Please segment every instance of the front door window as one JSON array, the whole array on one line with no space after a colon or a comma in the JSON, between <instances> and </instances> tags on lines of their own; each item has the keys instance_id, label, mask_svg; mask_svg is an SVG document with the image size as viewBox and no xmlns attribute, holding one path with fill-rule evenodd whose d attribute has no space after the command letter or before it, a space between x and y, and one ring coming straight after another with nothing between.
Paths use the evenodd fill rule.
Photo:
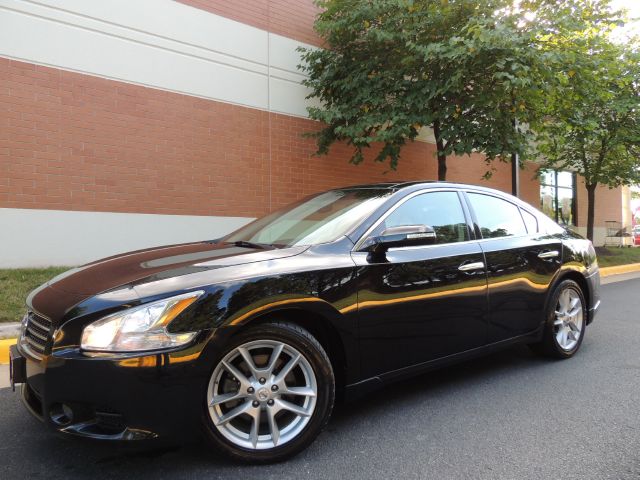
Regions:
<instances>
[{"instance_id":1,"label":"front door window","mask_svg":"<svg viewBox=\"0 0 640 480\"><path fill-rule=\"evenodd\" d=\"M452 191L444 191L421 194L411 198L402 204L387 217L377 229L376 234L380 234L386 228L409 225L427 225L434 228L437 236L436 243L440 244L461 242L469 240L469 233L463 210L457 193Z\"/></svg>"}]
</instances>

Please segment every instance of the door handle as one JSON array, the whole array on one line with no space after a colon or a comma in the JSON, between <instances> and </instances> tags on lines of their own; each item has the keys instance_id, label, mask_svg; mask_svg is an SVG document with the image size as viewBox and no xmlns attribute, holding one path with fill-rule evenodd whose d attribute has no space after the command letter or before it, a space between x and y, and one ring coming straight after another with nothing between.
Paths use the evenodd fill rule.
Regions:
<instances>
[{"instance_id":1,"label":"door handle","mask_svg":"<svg viewBox=\"0 0 640 480\"><path fill-rule=\"evenodd\" d=\"M468 263L460 265L458 268L459 271L467 272L468 271L484 269L486 265L482 262L471 262L473 263Z\"/></svg>"},{"instance_id":2,"label":"door handle","mask_svg":"<svg viewBox=\"0 0 640 480\"><path fill-rule=\"evenodd\" d=\"M550 250L552 251L547 251L539 253L538 256L541 259L546 259L555 258L559 256L559 252L556 250Z\"/></svg>"}]
</instances>

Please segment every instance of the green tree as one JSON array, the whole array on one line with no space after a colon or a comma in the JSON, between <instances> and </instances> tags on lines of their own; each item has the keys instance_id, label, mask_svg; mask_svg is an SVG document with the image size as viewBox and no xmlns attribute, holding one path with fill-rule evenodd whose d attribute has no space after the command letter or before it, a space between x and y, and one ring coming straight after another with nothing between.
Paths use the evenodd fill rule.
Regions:
<instances>
[{"instance_id":1,"label":"green tree","mask_svg":"<svg viewBox=\"0 0 640 480\"><path fill-rule=\"evenodd\" d=\"M396 168L402 146L418 137L421 127L432 127L436 140L439 180L446 180L446 157L452 154L484 153L489 161L515 152L526 158L530 144L530 131L514 125L532 123L550 76L548 64L554 52L536 45L557 25L553 21L527 22L525 8L514 9L512 0L494 0L479 2L475 0L325 0L316 2L325 10L319 15L315 28L326 41L326 49L302 49L303 64L299 68L309 76L304 83L311 91L309 97L319 100L320 106L308 108L310 117L324 123L323 128L312 134L316 139L319 154L327 154L333 142L344 141L354 148L351 163L362 163L365 149L380 145L375 161L389 161L391 168ZM544 3L551 19L558 13L550 7L556 1L523 2L529 9Z\"/></svg>"},{"instance_id":2,"label":"green tree","mask_svg":"<svg viewBox=\"0 0 640 480\"><path fill-rule=\"evenodd\" d=\"M558 84L546 101L546 115L538 128L537 146L544 159L543 167L576 171L584 178L588 199L587 226L587 237L593 241L595 202L595 192L598 185L605 185L611 188L640 182L640 52L637 41L624 45L613 43L610 38L611 25L604 28L592 28L585 31L581 37L560 41L565 53L566 63L570 67L556 73Z\"/></svg>"}]
</instances>

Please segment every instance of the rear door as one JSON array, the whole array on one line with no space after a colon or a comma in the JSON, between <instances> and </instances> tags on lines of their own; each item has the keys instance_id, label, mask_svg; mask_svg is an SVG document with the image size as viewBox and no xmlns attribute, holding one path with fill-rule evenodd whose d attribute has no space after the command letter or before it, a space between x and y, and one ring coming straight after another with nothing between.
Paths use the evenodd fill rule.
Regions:
<instances>
[{"instance_id":1,"label":"rear door","mask_svg":"<svg viewBox=\"0 0 640 480\"><path fill-rule=\"evenodd\" d=\"M555 236L538 233L537 220L535 216L505 198L483 192L468 191L466 195L481 247L485 255L488 279L489 317L489 344L532 332L542 324L544 304L550 284L561 265L562 242Z\"/></svg>"}]
</instances>

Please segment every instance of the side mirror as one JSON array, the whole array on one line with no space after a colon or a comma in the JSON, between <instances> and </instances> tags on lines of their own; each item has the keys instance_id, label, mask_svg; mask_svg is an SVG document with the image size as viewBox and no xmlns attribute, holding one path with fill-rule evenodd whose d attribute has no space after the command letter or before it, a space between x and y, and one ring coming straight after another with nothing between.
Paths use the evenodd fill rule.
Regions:
<instances>
[{"instance_id":1,"label":"side mirror","mask_svg":"<svg viewBox=\"0 0 640 480\"><path fill-rule=\"evenodd\" d=\"M367 238L360 251L366 251L376 253L381 253L386 251L391 248L410 246L430 245L435 243L437 238L435 231L432 227L425 225L408 225L404 226L391 227L384 230L380 236Z\"/></svg>"}]
</instances>

